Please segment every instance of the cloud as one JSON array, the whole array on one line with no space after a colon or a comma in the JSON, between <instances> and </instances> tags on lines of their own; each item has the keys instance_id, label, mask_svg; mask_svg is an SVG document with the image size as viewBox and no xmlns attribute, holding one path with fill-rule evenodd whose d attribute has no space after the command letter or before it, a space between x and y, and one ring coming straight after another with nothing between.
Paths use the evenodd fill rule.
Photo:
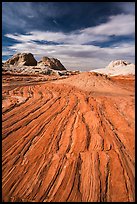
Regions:
<instances>
[{"instance_id":1,"label":"cloud","mask_svg":"<svg viewBox=\"0 0 137 204\"><path fill-rule=\"evenodd\" d=\"M2 2L2 22L3 30L8 33L13 31L14 32L26 32L31 31L36 29L43 31L54 31L58 30L68 32L73 31L78 29L82 29L86 27L90 27L98 25L103 22L107 22L110 15L113 16L120 14L127 15L135 15L135 6L134 2L104 2L106 3L91 2L46 2Z\"/></svg>"},{"instance_id":2,"label":"cloud","mask_svg":"<svg viewBox=\"0 0 137 204\"><path fill-rule=\"evenodd\" d=\"M20 34L16 33L12 34L5 34L5 37L16 40L18 42L10 46L7 47L8 51L15 52L30 52L34 54L39 61L42 56L54 57L61 60L67 68L77 68L90 70L92 68L101 68L107 65L111 60L120 59L124 59L134 63L135 49L135 45L134 40L127 42L123 43L116 43L108 47L94 46L96 45L91 44L96 41L101 43L104 42L109 42L113 35L118 36L134 36L135 28L134 29L135 23L135 19L134 15L130 14L122 14L118 15L109 17L108 21L97 26L85 28L86 29L79 29L69 33L45 31L33 30L24 34ZM58 45L54 45L55 42Z\"/></svg>"},{"instance_id":3,"label":"cloud","mask_svg":"<svg viewBox=\"0 0 137 204\"><path fill-rule=\"evenodd\" d=\"M51 45L44 45L34 42L23 42L21 43L15 44L9 47L9 51L10 49L13 54L13 50L15 53L22 52L29 52L33 53L37 60L39 60L44 56L52 57L60 59L63 64L69 69L74 69L89 70L93 68L101 68L107 66L108 64L111 60L120 59L124 59L134 63L135 48L134 43L130 43L114 44L116 45L112 47L100 48L99 46L87 45L55 45L57 46Z\"/></svg>"},{"instance_id":4,"label":"cloud","mask_svg":"<svg viewBox=\"0 0 137 204\"><path fill-rule=\"evenodd\" d=\"M117 7L120 9L122 13L135 15L135 2L118 2Z\"/></svg>"},{"instance_id":5,"label":"cloud","mask_svg":"<svg viewBox=\"0 0 137 204\"><path fill-rule=\"evenodd\" d=\"M28 15L33 15L33 11L30 7L30 3L28 2L29 3L24 2L24 7L21 7L21 3L19 2L2 2L2 24L3 28L9 28L10 30L14 29L15 31L19 26L19 28L23 28L24 29L26 27L27 23L24 17L26 17Z\"/></svg>"},{"instance_id":6,"label":"cloud","mask_svg":"<svg viewBox=\"0 0 137 204\"><path fill-rule=\"evenodd\" d=\"M67 44L82 44L91 42L96 41L107 41L108 39L108 37L103 35L99 36L86 33L86 31L81 32L81 31L74 32L68 33L67 34L62 32L53 32L45 31L47 32L41 31L31 31L25 35L17 34L5 34L6 37L16 40L20 42L33 41L46 41Z\"/></svg>"},{"instance_id":7,"label":"cloud","mask_svg":"<svg viewBox=\"0 0 137 204\"><path fill-rule=\"evenodd\" d=\"M35 40L40 41L44 40L49 41L58 42L56 43L75 44L85 44L90 42L97 41L103 42L109 40L111 36L116 35L114 36L119 36L134 35L135 31L135 16L130 14L124 15L126 14L120 14L122 15L110 16L108 22L100 24L100 25L79 30L74 31L69 33L58 32L42 31L36 31L36 30L29 32L25 35L17 34L6 34L5 36L21 42L31 41Z\"/></svg>"},{"instance_id":8,"label":"cloud","mask_svg":"<svg viewBox=\"0 0 137 204\"><path fill-rule=\"evenodd\" d=\"M130 14L127 15L123 14L119 14L121 15L111 16L109 17L109 21L107 22L94 27L88 28L85 29L80 32L86 32L87 34L100 35L98 36L104 35L109 36L114 35L118 36L125 35L130 35L135 33L135 16Z\"/></svg>"},{"instance_id":9,"label":"cloud","mask_svg":"<svg viewBox=\"0 0 137 204\"><path fill-rule=\"evenodd\" d=\"M67 8L67 4L52 2L7 2L2 2L2 23L3 29L6 33L6 31L21 32L32 30L38 28L36 29L43 30L55 30L57 25L57 23L55 27L55 21L56 23L58 18L62 18L65 14L66 16L70 10Z\"/></svg>"}]
</instances>

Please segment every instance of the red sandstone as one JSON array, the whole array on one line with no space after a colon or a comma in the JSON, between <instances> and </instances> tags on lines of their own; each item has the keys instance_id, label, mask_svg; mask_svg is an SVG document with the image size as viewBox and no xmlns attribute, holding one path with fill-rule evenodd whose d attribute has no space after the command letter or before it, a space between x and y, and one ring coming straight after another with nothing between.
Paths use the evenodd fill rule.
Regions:
<instances>
[{"instance_id":1,"label":"red sandstone","mask_svg":"<svg viewBox=\"0 0 137 204\"><path fill-rule=\"evenodd\" d=\"M135 162L134 153L135 140L134 133L135 128L134 91L134 77L109 77L94 73L81 73L81 74L69 77L65 79L50 81L45 81L45 79L27 76L22 80L21 76L12 77L7 75L3 75L3 85L2 94L3 100L2 104L3 108L2 123L2 197L3 201L16 202L24 201L37 202L53 202L62 201L66 202L77 201L93 202L134 201L135 189L134 177L135 179L134 166Z\"/></svg>"}]
</instances>

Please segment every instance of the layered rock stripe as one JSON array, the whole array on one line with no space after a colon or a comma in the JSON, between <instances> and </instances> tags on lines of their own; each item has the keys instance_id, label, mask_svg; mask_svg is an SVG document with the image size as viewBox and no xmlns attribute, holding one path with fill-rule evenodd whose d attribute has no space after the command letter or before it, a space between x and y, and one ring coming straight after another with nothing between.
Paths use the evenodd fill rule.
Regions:
<instances>
[{"instance_id":1,"label":"layered rock stripe","mask_svg":"<svg viewBox=\"0 0 137 204\"><path fill-rule=\"evenodd\" d=\"M94 73L83 73L76 76L71 76L66 79L46 82L33 82L29 85L29 81L22 82L13 80L8 83L3 83L3 90L2 129L2 197L3 201L14 202L58 202L78 202L95 202L134 201L135 189L134 180L135 176L134 167L135 162L134 157L134 127L134 79L129 77L125 78L108 78L105 76Z\"/></svg>"}]
</instances>

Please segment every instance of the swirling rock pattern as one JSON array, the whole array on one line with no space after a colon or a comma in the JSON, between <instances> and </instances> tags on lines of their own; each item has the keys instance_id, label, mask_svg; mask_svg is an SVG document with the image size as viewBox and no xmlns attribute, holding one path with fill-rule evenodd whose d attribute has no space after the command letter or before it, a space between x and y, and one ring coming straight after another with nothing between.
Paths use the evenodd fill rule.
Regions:
<instances>
[{"instance_id":1,"label":"swirling rock pattern","mask_svg":"<svg viewBox=\"0 0 137 204\"><path fill-rule=\"evenodd\" d=\"M33 81L30 85L29 81L22 82L16 80L12 80L8 83L3 83L2 124L2 187L3 201L16 202L58 202L84 201L89 202L128 201L134 201L134 136L134 80L132 77L122 78L108 78L102 75L94 73L82 73L75 76L71 76L66 79L43 82L37 82Z\"/></svg>"}]
</instances>

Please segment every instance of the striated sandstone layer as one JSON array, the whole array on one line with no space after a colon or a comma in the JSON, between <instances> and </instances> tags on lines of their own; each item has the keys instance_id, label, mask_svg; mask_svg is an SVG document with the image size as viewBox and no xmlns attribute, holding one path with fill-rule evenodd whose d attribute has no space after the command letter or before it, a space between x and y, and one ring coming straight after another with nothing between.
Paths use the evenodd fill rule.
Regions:
<instances>
[{"instance_id":1,"label":"striated sandstone layer","mask_svg":"<svg viewBox=\"0 0 137 204\"><path fill-rule=\"evenodd\" d=\"M53 81L33 81L29 85L29 80L17 82L17 78L6 82L6 75L3 79L2 128L2 197L3 201L14 202L58 202L82 202L93 202L134 201L135 190L134 176L135 178L134 167L135 162L134 153L134 147L135 143L134 132L135 127L134 104L134 77L109 77L94 73L81 73L81 74L64 79Z\"/></svg>"}]
</instances>

